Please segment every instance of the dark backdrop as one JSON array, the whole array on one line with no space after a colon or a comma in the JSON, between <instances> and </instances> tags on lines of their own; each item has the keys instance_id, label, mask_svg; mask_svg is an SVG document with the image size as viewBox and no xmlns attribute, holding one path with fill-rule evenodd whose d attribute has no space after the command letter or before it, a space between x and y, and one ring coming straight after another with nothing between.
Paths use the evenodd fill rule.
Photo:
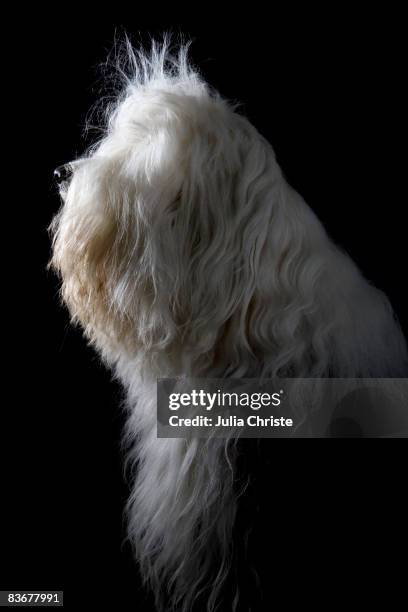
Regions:
<instances>
[{"instance_id":1,"label":"dark backdrop","mask_svg":"<svg viewBox=\"0 0 408 612\"><path fill-rule=\"evenodd\" d=\"M89 142L82 134L88 109L97 101L101 85L99 65L105 59L116 35L128 30L136 44L169 29L192 38L191 56L209 82L226 97L243 102L243 111L272 144L287 178L316 212L334 239L349 252L368 278L388 294L406 331L407 327L405 191L403 40L397 14L328 13L278 15L272 4L267 12L237 19L238 7L220 22L219 13L201 5L195 23L137 18L101 22L100 16L84 22L82 13L59 6L52 12L19 15L18 26L11 24L9 55L18 78L6 100L19 117L11 171L4 179L11 189L6 203L14 218L2 231L10 241L4 267L6 299L12 314L3 320L4 336L10 338L4 387L1 527L1 588L28 589L64 589L67 608L77 610L84 601L87 608L149 610L138 589L137 572L123 538L122 510L128 492L123 477L119 442L122 420L120 408L121 392L76 330L70 328L67 313L58 306L58 281L45 269L50 250L46 228L60 204L52 180L52 169L82 153ZM365 595L376 583L375 575L396 562L392 545L401 542L403 471L402 441L277 442L267 495L272 501L266 555L274 598L279 593L277 574L309 566L314 553L314 577L303 587L302 597L320 596L321 573L331 567L331 597L338 597L351 582L362 584L361 568L369 566L373 576ZM333 564L345 553L348 562L339 569ZM288 554L288 534L296 534Z\"/></svg>"}]
</instances>

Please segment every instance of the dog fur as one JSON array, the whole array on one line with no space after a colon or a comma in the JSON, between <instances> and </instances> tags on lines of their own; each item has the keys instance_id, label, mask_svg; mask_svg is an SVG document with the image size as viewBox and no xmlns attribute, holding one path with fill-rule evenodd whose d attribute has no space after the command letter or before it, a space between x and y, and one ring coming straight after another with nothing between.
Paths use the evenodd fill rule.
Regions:
<instances>
[{"instance_id":1,"label":"dog fur","mask_svg":"<svg viewBox=\"0 0 408 612\"><path fill-rule=\"evenodd\" d=\"M122 70L125 83L114 105L108 105L105 134L87 153L70 165L71 177L61 184L62 208L52 222L53 250L51 264L62 279L61 295L73 318L126 389L128 417L126 435L134 478L127 510L130 537L144 578L156 594L157 607L190 611L200 593L205 595L208 610L214 610L232 562L232 528L239 496L234 486L235 444L232 440L164 439L156 438L156 381L158 377L355 377L401 376L406 372L407 354L405 342L386 296L367 282L350 258L333 244L313 212L286 182L270 145L235 107L210 88L187 60L187 45L173 55L166 42L147 53L135 51L127 44L127 68Z\"/></svg>"}]
</instances>

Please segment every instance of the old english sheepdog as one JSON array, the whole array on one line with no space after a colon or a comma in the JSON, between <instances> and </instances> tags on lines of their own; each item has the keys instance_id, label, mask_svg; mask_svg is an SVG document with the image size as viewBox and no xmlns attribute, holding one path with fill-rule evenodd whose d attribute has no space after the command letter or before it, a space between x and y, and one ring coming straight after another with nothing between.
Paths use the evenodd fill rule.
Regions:
<instances>
[{"instance_id":1,"label":"old english sheepdog","mask_svg":"<svg viewBox=\"0 0 408 612\"><path fill-rule=\"evenodd\" d=\"M232 565L232 534L239 496L233 477L237 448L235 441L222 439L158 439L156 433L156 382L158 377L248 378L403 377L407 367L407 347L386 295L367 282L351 259L331 241L313 212L285 180L271 146L242 113L208 85L188 60L186 44L175 52L166 44L154 44L148 53L127 47L126 67L120 68L124 83L114 103L107 105L104 134L86 154L68 165L59 185L63 205L51 224L53 243L51 265L62 280L61 295L73 319L124 386L127 396L126 438L134 477L127 509L129 533L143 578L155 593L157 608L190 611L200 596L209 610L215 610ZM235 608L237 596L223 606L223 610Z\"/></svg>"}]
</instances>

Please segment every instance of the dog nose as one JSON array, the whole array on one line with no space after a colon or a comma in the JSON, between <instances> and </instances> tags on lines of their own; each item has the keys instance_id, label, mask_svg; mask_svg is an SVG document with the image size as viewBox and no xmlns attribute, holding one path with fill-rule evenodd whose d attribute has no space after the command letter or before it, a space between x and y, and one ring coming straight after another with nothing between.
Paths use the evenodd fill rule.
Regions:
<instances>
[{"instance_id":1,"label":"dog nose","mask_svg":"<svg viewBox=\"0 0 408 612\"><path fill-rule=\"evenodd\" d=\"M68 164L64 164L56 168L53 173L54 179L58 185L65 181L68 177L70 173L70 169Z\"/></svg>"}]
</instances>

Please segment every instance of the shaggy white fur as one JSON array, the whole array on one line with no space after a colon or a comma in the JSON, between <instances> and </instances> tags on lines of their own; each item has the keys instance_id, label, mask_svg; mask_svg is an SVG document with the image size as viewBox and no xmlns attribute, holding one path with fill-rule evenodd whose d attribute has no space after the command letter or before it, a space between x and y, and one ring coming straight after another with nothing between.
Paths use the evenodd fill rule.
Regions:
<instances>
[{"instance_id":1,"label":"shaggy white fur","mask_svg":"<svg viewBox=\"0 0 408 612\"><path fill-rule=\"evenodd\" d=\"M129 532L143 576L157 595L157 606L190 611L197 597L208 588L207 608L213 611L231 562L231 535L238 495L233 485L234 441L212 440L156 439L156 380L158 376L247 377L363 377L404 375L407 365L406 345L386 297L365 280L352 261L331 242L313 212L285 181L271 147L246 118L209 86L187 62L187 46L173 56L165 42L146 54L127 48L130 71L124 70L126 83L114 106L109 108L106 133L88 154L71 164L71 177L61 185L63 205L52 224L53 242L52 266L62 277L62 296L73 317L126 388L128 399L127 438L135 477L128 506Z\"/></svg>"}]
</instances>

